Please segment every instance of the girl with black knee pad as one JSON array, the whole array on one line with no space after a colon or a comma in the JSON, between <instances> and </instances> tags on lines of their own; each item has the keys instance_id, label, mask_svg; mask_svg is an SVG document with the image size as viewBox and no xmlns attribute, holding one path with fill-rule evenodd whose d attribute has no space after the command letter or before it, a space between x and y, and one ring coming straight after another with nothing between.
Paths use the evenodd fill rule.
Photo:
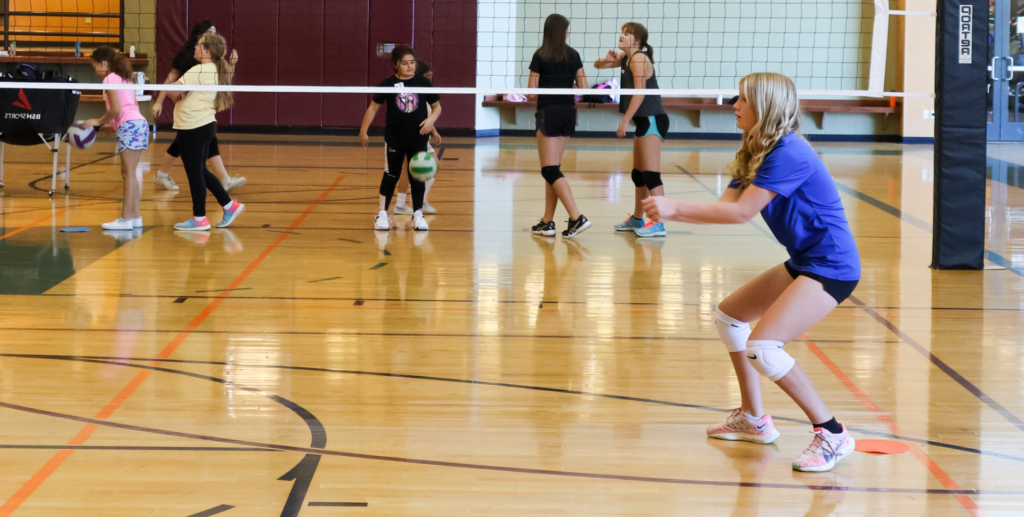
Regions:
<instances>
[{"instance_id":1,"label":"girl with black knee pad","mask_svg":"<svg viewBox=\"0 0 1024 517\"><path fill-rule=\"evenodd\" d=\"M441 113L440 96L435 94L400 93L403 87L433 87L428 79L416 75L417 59L412 47L399 45L392 52L391 61L396 73L382 82L380 87L394 87L397 93L375 94L366 112L360 131L360 140L365 147L369 145L368 129L381 105L387 104L385 135L386 166L380 186L379 211L375 218L374 229L384 231L391 230L387 212L405 162L411 160L415 154L427 151L428 140ZM429 229L422 213L425 185L410 176L414 211L412 219L414 230L425 231ZM431 112L426 111L429 103Z\"/></svg>"},{"instance_id":2,"label":"girl with black knee pad","mask_svg":"<svg viewBox=\"0 0 1024 517\"><path fill-rule=\"evenodd\" d=\"M644 208L650 219L715 224L744 224L759 212L775 236L786 248L791 259L755 278L722 301L716 311L716 324L732 360L740 386L742 404L723 423L707 428L709 437L769 444L779 437L770 416L763 411L759 374L770 378L800 406L814 426L813 443L792 463L795 471L826 471L853 451L855 444L845 427L836 421L814 388L807 374L782 347L807 331L853 293L860 278L860 259L835 183L819 157L799 133L800 110L796 89L790 78L770 72L747 75L739 84L740 95L734 107L738 127L743 130L742 145L730 167L734 179L717 203L700 204L654 197L644 200ZM748 323L760 319L753 330Z\"/></svg>"},{"instance_id":3,"label":"girl with black knee pad","mask_svg":"<svg viewBox=\"0 0 1024 517\"><path fill-rule=\"evenodd\" d=\"M407 176L400 176L398 186L398 198L394 210L395 215L405 214L406 215L411 215L415 212L412 208L406 205L406 197L411 195L411 185ZM416 76L421 76L432 82L434 77L433 69L428 62L418 59L416 71ZM431 188L435 181L435 177L424 182L424 187L423 212L429 214L436 213L436 209L430 205L428 198ZM427 148L427 152L432 155L440 166L438 154L428 140ZM441 141L441 137L435 128L431 133L431 137L436 145L440 145ZM428 115L431 114L431 106L427 104Z\"/></svg>"},{"instance_id":4,"label":"girl with black knee pad","mask_svg":"<svg viewBox=\"0 0 1024 517\"><path fill-rule=\"evenodd\" d=\"M631 120L636 126L634 141L632 180L635 187L635 206L633 214L622 223L615 225L615 231L631 231L641 237L662 237L667 235L663 223L653 221L644 225L642 201L650 196L664 196L664 190L661 179L661 148L669 128L669 120L659 95L643 95L629 96L623 95L619 107L623 117L617 131L617 136L625 138L628 125ZM595 62L595 67L601 69L621 67L621 88L655 90L659 88L654 69L654 52L648 41L648 31L642 24L630 22L623 25L619 39L618 48L623 52L611 51L602 59Z\"/></svg>"},{"instance_id":5,"label":"girl with black knee pad","mask_svg":"<svg viewBox=\"0 0 1024 517\"><path fill-rule=\"evenodd\" d=\"M537 138L543 177L546 181L545 212L541 221L532 228L533 233L539 235L554 236L556 231L553 219L557 204L560 200L569 214L568 228L561 234L566 238L573 238L590 227L592 223L577 209L568 181L564 178L560 169L561 160L570 137L575 133L577 114L574 95L539 95L536 116ZM546 19L542 45L534 54L530 65L529 88L588 88L586 76L579 53L567 44L569 21L559 14L552 14Z\"/></svg>"}]
</instances>

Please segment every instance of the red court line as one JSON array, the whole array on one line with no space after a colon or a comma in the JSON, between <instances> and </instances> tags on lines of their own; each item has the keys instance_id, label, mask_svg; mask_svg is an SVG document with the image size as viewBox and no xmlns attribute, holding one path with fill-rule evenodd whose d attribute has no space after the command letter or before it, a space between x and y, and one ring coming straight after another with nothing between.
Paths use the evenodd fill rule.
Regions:
<instances>
[{"instance_id":1,"label":"red court line","mask_svg":"<svg viewBox=\"0 0 1024 517\"><path fill-rule=\"evenodd\" d=\"M230 294L229 290L238 287L289 234L283 232L263 250L228 286L221 296L214 299L179 332L157 356L160 359L168 358L189 335L190 331L195 330ZM42 467L34 474L0 507L0 517L8 517L22 505L33 492L55 472L74 451L65 449L59 451ZM106 420L125 402L152 373L152 370L142 370L96 414L95 419ZM340 174L337 179L289 225L289 230L298 227L327 196L335 189L345 176ZM68 442L68 445L82 445L97 429L96 424L88 424ZM149 364L156 366L161 362L154 361Z\"/></svg>"},{"instance_id":2,"label":"red court line","mask_svg":"<svg viewBox=\"0 0 1024 517\"><path fill-rule=\"evenodd\" d=\"M881 422L895 435L902 435L903 433L899 426L862 390L812 341L804 334L799 339L804 339L807 347L860 402ZM916 444L909 443L910 451L919 462L937 479L944 488L952 490L961 490L960 486L933 460ZM969 495L957 494L954 496L964 509L971 513L975 517L981 517L985 515Z\"/></svg>"}]
</instances>

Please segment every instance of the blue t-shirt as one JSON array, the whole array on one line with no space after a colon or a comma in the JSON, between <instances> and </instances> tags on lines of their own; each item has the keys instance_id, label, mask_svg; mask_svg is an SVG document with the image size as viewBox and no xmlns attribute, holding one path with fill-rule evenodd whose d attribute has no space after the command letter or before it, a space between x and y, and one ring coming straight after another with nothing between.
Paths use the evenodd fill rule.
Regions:
<instances>
[{"instance_id":1,"label":"blue t-shirt","mask_svg":"<svg viewBox=\"0 0 1024 517\"><path fill-rule=\"evenodd\" d=\"M788 263L798 271L813 273L835 280L852 281L860 279L861 271L857 247L849 227L837 188L825 165L807 142L792 132L781 139L765 158L751 184L778 194L760 213L777 240L785 246L790 256ZM734 179L728 187L739 188L739 182Z\"/></svg>"}]
</instances>

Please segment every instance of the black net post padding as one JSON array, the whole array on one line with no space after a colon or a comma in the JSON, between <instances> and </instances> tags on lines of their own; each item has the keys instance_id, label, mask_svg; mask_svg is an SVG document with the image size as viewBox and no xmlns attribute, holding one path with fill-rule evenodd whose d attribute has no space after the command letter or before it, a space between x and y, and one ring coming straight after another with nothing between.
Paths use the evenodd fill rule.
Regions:
<instances>
[{"instance_id":1,"label":"black net post padding","mask_svg":"<svg viewBox=\"0 0 1024 517\"><path fill-rule=\"evenodd\" d=\"M934 166L933 250L931 267L935 269L982 269L984 257L986 183L986 127L987 123L986 78L988 59L988 0L938 0L935 85L936 99Z\"/></svg>"},{"instance_id":2,"label":"black net post padding","mask_svg":"<svg viewBox=\"0 0 1024 517\"><path fill-rule=\"evenodd\" d=\"M73 90L40 90L13 88L3 88L3 81L25 81L25 78L15 78L5 77L0 80L0 142L13 145L26 146L38 145L43 143L39 135L42 134L48 141L56 135L64 136L75 119L81 92ZM73 78L60 76L39 80L49 82L77 82Z\"/></svg>"}]
</instances>

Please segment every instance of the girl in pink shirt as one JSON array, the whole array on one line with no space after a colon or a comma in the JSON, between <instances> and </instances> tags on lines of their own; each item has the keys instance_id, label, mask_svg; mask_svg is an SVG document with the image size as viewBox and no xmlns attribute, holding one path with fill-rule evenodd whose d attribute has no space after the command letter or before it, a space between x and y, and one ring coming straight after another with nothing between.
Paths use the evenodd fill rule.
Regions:
<instances>
[{"instance_id":1,"label":"girl in pink shirt","mask_svg":"<svg viewBox=\"0 0 1024 517\"><path fill-rule=\"evenodd\" d=\"M108 123L116 133L117 139L116 152L121 155L121 169L124 182L123 204L121 217L111 223L103 223L102 228L109 230L126 230L141 229L143 225L139 210L141 194L141 172L137 170L142 151L148 149L149 133L149 126L137 103L134 90L105 90L105 97L107 112L100 118L83 121L83 126L98 127ZM97 49L91 54L92 65L98 77L103 78L103 84L131 84L133 72L130 62L123 54L110 47L103 46Z\"/></svg>"}]
</instances>

